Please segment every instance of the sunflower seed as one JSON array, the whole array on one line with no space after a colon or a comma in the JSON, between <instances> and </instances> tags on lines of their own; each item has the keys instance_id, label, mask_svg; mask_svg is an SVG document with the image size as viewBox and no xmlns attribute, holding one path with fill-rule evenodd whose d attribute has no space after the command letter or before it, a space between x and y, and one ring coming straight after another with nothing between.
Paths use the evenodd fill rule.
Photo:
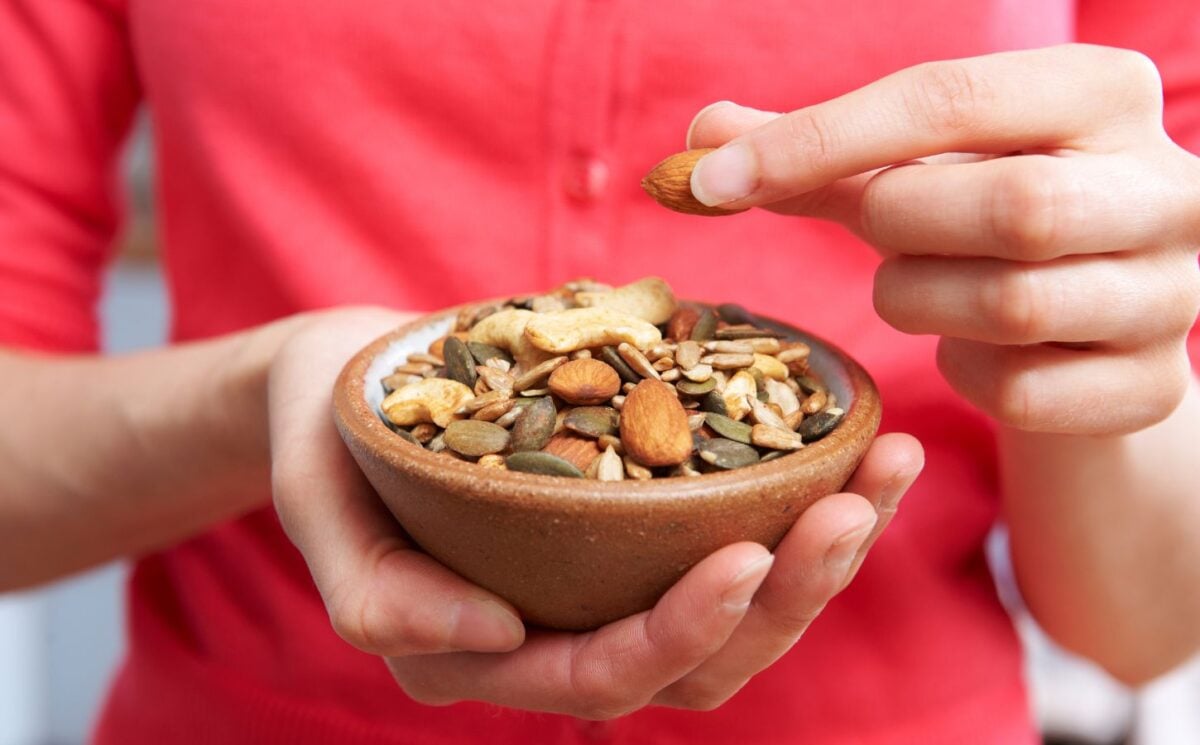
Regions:
<instances>
[{"instance_id":1,"label":"sunflower seed","mask_svg":"<svg viewBox=\"0 0 1200 745\"><path fill-rule=\"evenodd\" d=\"M780 362L786 364L806 359L809 357L811 351L807 344L796 342L796 346L792 346L778 352L777 357Z\"/></svg>"},{"instance_id":2,"label":"sunflower seed","mask_svg":"<svg viewBox=\"0 0 1200 745\"><path fill-rule=\"evenodd\" d=\"M612 448L619 455L624 455L624 450L622 442L618 436L605 434L597 438L597 445L603 448Z\"/></svg>"},{"instance_id":3,"label":"sunflower seed","mask_svg":"<svg viewBox=\"0 0 1200 745\"><path fill-rule=\"evenodd\" d=\"M632 370L643 378L647 378L660 379L659 371L654 368L645 355L632 345L627 342L621 342L617 348L618 353L620 356Z\"/></svg>"},{"instance_id":4,"label":"sunflower seed","mask_svg":"<svg viewBox=\"0 0 1200 745\"><path fill-rule=\"evenodd\" d=\"M702 382L713 379L714 373L712 366L705 364L697 364L689 370L683 370L682 375L692 382ZM715 385L720 383L714 380Z\"/></svg>"},{"instance_id":5,"label":"sunflower seed","mask_svg":"<svg viewBox=\"0 0 1200 745\"><path fill-rule=\"evenodd\" d=\"M752 446L722 438L713 438L703 441L698 445L699 457L705 462L724 470L730 470L754 464L759 461L759 454Z\"/></svg>"},{"instance_id":6,"label":"sunflower seed","mask_svg":"<svg viewBox=\"0 0 1200 745\"><path fill-rule=\"evenodd\" d=\"M673 383L679 380L681 376L681 371L677 368L672 368L662 372L660 378L663 382Z\"/></svg>"},{"instance_id":7,"label":"sunflower seed","mask_svg":"<svg viewBox=\"0 0 1200 745\"><path fill-rule=\"evenodd\" d=\"M715 369L738 369L750 367L754 362L753 354L733 354L719 353L706 356L701 358L700 363L710 365Z\"/></svg>"},{"instance_id":8,"label":"sunflower seed","mask_svg":"<svg viewBox=\"0 0 1200 745\"><path fill-rule=\"evenodd\" d=\"M801 410L808 415L814 414L820 411L826 407L828 398L827 394L823 391L816 391L805 400L801 405Z\"/></svg>"},{"instance_id":9,"label":"sunflower seed","mask_svg":"<svg viewBox=\"0 0 1200 745\"><path fill-rule=\"evenodd\" d=\"M492 404L502 401L510 399L511 395L504 391L491 391L478 395L467 401L456 413L471 414Z\"/></svg>"},{"instance_id":10,"label":"sunflower seed","mask_svg":"<svg viewBox=\"0 0 1200 745\"><path fill-rule=\"evenodd\" d=\"M633 460L630 456L626 455L622 459L626 474L631 478L635 480L648 480L654 477L651 470Z\"/></svg>"},{"instance_id":11,"label":"sunflower seed","mask_svg":"<svg viewBox=\"0 0 1200 745\"><path fill-rule=\"evenodd\" d=\"M440 452L446 449L446 446L444 440L444 433L439 433L428 442L425 447L430 451L436 453Z\"/></svg>"},{"instance_id":12,"label":"sunflower seed","mask_svg":"<svg viewBox=\"0 0 1200 745\"><path fill-rule=\"evenodd\" d=\"M385 395L389 394L405 385L420 379L420 376L404 373L394 373L385 377L380 381Z\"/></svg>"},{"instance_id":13,"label":"sunflower seed","mask_svg":"<svg viewBox=\"0 0 1200 745\"><path fill-rule=\"evenodd\" d=\"M534 403L526 408L523 415L518 418L513 426L510 444L512 450L516 452L540 450L554 433L557 415L553 401L548 396L536 399Z\"/></svg>"},{"instance_id":14,"label":"sunflower seed","mask_svg":"<svg viewBox=\"0 0 1200 745\"><path fill-rule=\"evenodd\" d=\"M476 457L500 452L507 447L510 437L509 432L503 428L490 422L474 420L457 420L450 422L443 435L446 446L458 453L470 457Z\"/></svg>"},{"instance_id":15,"label":"sunflower seed","mask_svg":"<svg viewBox=\"0 0 1200 745\"><path fill-rule=\"evenodd\" d=\"M515 379L508 373L487 365L478 365L475 369L478 376L483 380L490 390L495 391L502 391L511 394L513 390Z\"/></svg>"},{"instance_id":16,"label":"sunflower seed","mask_svg":"<svg viewBox=\"0 0 1200 745\"><path fill-rule=\"evenodd\" d=\"M653 362L652 366L657 372L662 373L672 369L675 367L675 362L672 356L668 355L668 356L661 357Z\"/></svg>"},{"instance_id":17,"label":"sunflower seed","mask_svg":"<svg viewBox=\"0 0 1200 745\"><path fill-rule=\"evenodd\" d=\"M444 358L425 352L418 352L408 355L406 362L411 363L425 363L430 364L436 367L445 365Z\"/></svg>"},{"instance_id":18,"label":"sunflower seed","mask_svg":"<svg viewBox=\"0 0 1200 745\"><path fill-rule=\"evenodd\" d=\"M516 378L513 385L513 390L519 392L541 386L548 378L552 372L570 360L566 355L551 358L537 365Z\"/></svg>"},{"instance_id":19,"label":"sunflower seed","mask_svg":"<svg viewBox=\"0 0 1200 745\"><path fill-rule=\"evenodd\" d=\"M513 400L514 407L494 421L496 424L505 428L511 428L515 423L522 413L524 409L519 406L520 400Z\"/></svg>"},{"instance_id":20,"label":"sunflower seed","mask_svg":"<svg viewBox=\"0 0 1200 745\"><path fill-rule=\"evenodd\" d=\"M757 424L752 428L751 437L752 443L757 446L778 450L795 450L804 446L801 436L789 430L763 424Z\"/></svg>"},{"instance_id":21,"label":"sunflower seed","mask_svg":"<svg viewBox=\"0 0 1200 745\"><path fill-rule=\"evenodd\" d=\"M619 424L619 413L616 409L605 406L584 406L570 409L565 417L564 424L566 429L595 438L604 435L611 435L617 432Z\"/></svg>"},{"instance_id":22,"label":"sunflower seed","mask_svg":"<svg viewBox=\"0 0 1200 745\"><path fill-rule=\"evenodd\" d=\"M436 368L433 364L421 362L403 364L396 367L393 372L395 374L420 375L431 372Z\"/></svg>"},{"instance_id":23,"label":"sunflower seed","mask_svg":"<svg viewBox=\"0 0 1200 745\"><path fill-rule=\"evenodd\" d=\"M769 402L780 407L781 415L785 416L800 409L800 403L795 393L785 383L772 379L766 379L766 387Z\"/></svg>"},{"instance_id":24,"label":"sunflower seed","mask_svg":"<svg viewBox=\"0 0 1200 745\"><path fill-rule=\"evenodd\" d=\"M715 432L725 438L748 445L751 441L751 426L714 412L705 413L706 422Z\"/></svg>"},{"instance_id":25,"label":"sunflower seed","mask_svg":"<svg viewBox=\"0 0 1200 745\"><path fill-rule=\"evenodd\" d=\"M589 359L593 357L591 350L587 349L579 349L569 354L570 360L585 359Z\"/></svg>"},{"instance_id":26,"label":"sunflower seed","mask_svg":"<svg viewBox=\"0 0 1200 745\"><path fill-rule=\"evenodd\" d=\"M708 341L703 344L703 349L711 353L738 354L751 354L755 351L752 343L740 341Z\"/></svg>"},{"instance_id":27,"label":"sunflower seed","mask_svg":"<svg viewBox=\"0 0 1200 745\"><path fill-rule=\"evenodd\" d=\"M489 422L495 422L513 410L517 401L511 398L495 402L475 412L472 416L473 419Z\"/></svg>"},{"instance_id":28,"label":"sunflower seed","mask_svg":"<svg viewBox=\"0 0 1200 745\"><path fill-rule=\"evenodd\" d=\"M478 465L488 468L492 468L500 470L507 470L504 457L497 454L486 454L479 458Z\"/></svg>"},{"instance_id":29,"label":"sunflower seed","mask_svg":"<svg viewBox=\"0 0 1200 745\"><path fill-rule=\"evenodd\" d=\"M595 462L595 478L600 481L620 481L624 479L624 466L620 457L612 446L608 446Z\"/></svg>"},{"instance_id":30,"label":"sunflower seed","mask_svg":"<svg viewBox=\"0 0 1200 745\"><path fill-rule=\"evenodd\" d=\"M827 390L826 386L819 381L807 375L793 376L802 391L809 395L819 391L823 392Z\"/></svg>"},{"instance_id":31,"label":"sunflower seed","mask_svg":"<svg viewBox=\"0 0 1200 745\"><path fill-rule=\"evenodd\" d=\"M615 395L610 401L611 406L619 411L623 408L626 399L626 395Z\"/></svg>"},{"instance_id":32,"label":"sunflower seed","mask_svg":"<svg viewBox=\"0 0 1200 745\"><path fill-rule=\"evenodd\" d=\"M430 423L421 423L412 427L410 433L417 442L423 445L431 441L439 433L439 427Z\"/></svg>"},{"instance_id":33,"label":"sunflower seed","mask_svg":"<svg viewBox=\"0 0 1200 745\"><path fill-rule=\"evenodd\" d=\"M790 429L794 431L798 428L804 419L804 412L798 408L796 410L784 416L784 420Z\"/></svg>"},{"instance_id":34,"label":"sunflower seed","mask_svg":"<svg viewBox=\"0 0 1200 745\"><path fill-rule=\"evenodd\" d=\"M385 423L392 431L403 439L415 445L420 446L420 444L411 433L390 422L385 420Z\"/></svg>"},{"instance_id":35,"label":"sunflower seed","mask_svg":"<svg viewBox=\"0 0 1200 745\"><path fill-rule=\"evenodd\" d=\"M690 370L696 366L699 362L702 352L700 345L696 342L689 340L679 344L675 354L675 360L679 367L685 370Z\"/></svg>"},{"instance_id":36,"label":"sunflower seed","mask_svg":"<svg viewBox=\"0 0 1200 745\"><path fill-rule=\"evenodd\" d=\"M779 450L772 450L761 457L759 462L764 463L775 460L788 454L791 451Z\"/></svg>"},{"instance_id":37,"label":"sunflower seed","mask_svg":"<svg viewBox=\"0 0 1200 745\"><path fill-rule=\"evenodd\" d=\"M706 422L707 413L703 412L694 412L696 413L689 414L687 418L689 430L694 433L698 431Z\"/></svg>"},{"instance_id":38,"label":"sunflower seed","mask_svg":"<svg viewBox=\"0 0 1200 745\"><path fill-rule=\"evenodd\" d=\"M667 343L660 343L655 345L645 352L646 358L652 362L656 362L664 358L669 358L673 357L675 350L675 346Z\"/></svg>"},{"instance_id":39,"label":"sunflower seed","mask_svg":"<svg viewBox=\"0 0 1200 745\"><path fill-rule=\"evenodd\" d=\"M505 462L508 469L514 471L546 475L583 478L583 472L571 463L553 454L537 451L521 451L508 456Z\"/></svg>"}]
</instances>

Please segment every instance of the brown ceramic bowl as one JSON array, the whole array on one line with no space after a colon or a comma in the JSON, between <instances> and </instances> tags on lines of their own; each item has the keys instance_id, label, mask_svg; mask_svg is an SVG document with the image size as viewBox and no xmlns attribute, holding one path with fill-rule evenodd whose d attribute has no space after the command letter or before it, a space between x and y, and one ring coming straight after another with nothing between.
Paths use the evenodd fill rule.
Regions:
<instances>
[{"instance_id":1,"label":"brown ceramic bowl","mask_svg":"<svg viewBox=\"0 0 1200 745\"><path fill-rule=\"evenodd\" d=\"M773 549L807 505L842 488L874 438L881 417L878 392L866 372L837 347L765 317L758 320L812 346L810 366L836 396L847 415L831 434L794 454L734 471L648 481L601 482L494 470L424 450L399 438L381 420L377 409L383 397L379 381L411 352L423 351L454 324L457 308L420 318L371 343L352 358L340 375L334 394L335 418L343 439L372 485L411 538L426 552L464 577L510 601L530 624L583 631L649 608L687 569L715 550L738 541L754 541Z\"/></svg>"}]
</instances>

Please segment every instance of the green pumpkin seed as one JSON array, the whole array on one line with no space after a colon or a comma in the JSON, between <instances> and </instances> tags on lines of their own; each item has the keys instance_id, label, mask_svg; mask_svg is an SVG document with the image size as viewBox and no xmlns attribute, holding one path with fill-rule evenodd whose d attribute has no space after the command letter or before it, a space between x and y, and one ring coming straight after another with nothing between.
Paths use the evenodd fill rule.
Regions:
<instances>
[{"instance_id":1,"label":"green pumpkin seed","mask_svg":"<svg viewBox=\"0 0 1200 745\"><path fill-rule=\"evenodd\" d=\"M810 395L817 392L827 392L826 386L819 381L812 377L807 375L801 375L794 378L799 386L805 393Z\"/></svg>"},{"instance_id":2,"label":"green pumpkin seed","mask_svg":"<svg viewBox=\"0 0 1200 745\"><path fill-rule=\"evenodd\" d=\"M690 380L680 380L675 385L679 391L690 396L698 397L706 394L714 390L716 386L716 380L711 377L702 382L694 382Z\"/></svg>"},{"instance_id":3,"label":"green pumpkin seed","mask_svg":"<svg viewBox=\"0 0 1200 745\"><path fill-rule=\"evenodd\" d=\"M507 457L505 462L509 470L545 475L583 478L584 474L576 467L564 459L549 453L537 451L517 452Z\"/></svg>"},{"instance_id":4,"label":"green pumpkin seed","mask_svg":"<svg viewBox=\"0 0 1200 745\"><path fill-rule=\"evenodd\" d=\"M450 336L444 341L443 352L447 376L452 379L469 387L474 388L477 378L477 373L475 369L475 359L465 343L456 337Z\"/></svg>"},{"instance_id":5,"label":"green pumpkin seed","mask_svg":"<svg viewBox=\"0 0 1200 745\"><path fill-rule=\"evenodd\" d=\"M472 342L468 341L466 345L471 354L480 365L486 364L488 359L499 358L510 364L514 361L511 355L507 352L497 347L478 342Z\"/></svg>"},{"instance_id":6,"label":"green pumpkin seed","mask_svg":"<svg viewBox=\"0 0 1200 745\"><path fill-rule=\"evenodd\" d=\"M721 436L730 440L749 445L751 441L751 426L742 422L737 421L719 413L709 412L705 414L706 423Z\"/></svg>"},{"instance_id":7,"label":"green pumpkin seed","mask_svg":"<svg viewBox=\"0 0 1200 745\"><path fill-rule=\"evenodd\" d=\"M752 446L722 438L713 438L702 442L699 446L699 457L705 462L724 470L730 470L754 464L759 461L759 454Z\"/></svg>"},{"instance_id":8,"label":"green pumpkin seed","mask_svg":"<svg viewBox=\"0 0 1200 745\"><path fill-rule=\"evenodd\" d=\"M620 355L615 347L609 346L603 346L600 351L600 356L603 361L611 366L617 371L622 381L637 384L642 379L625 361Z\"/></svg>"},{"instance_id":9,"label":"green pumpkin seed","mask_svg":"<svg viewBox=\"0 0 1200 745\"><path fill-rule=\"evenodd\" d=\"M565 428L583 435L597 438L603 435L613 435L618 431L619 423L619 412L615 409L605 406L583 406L570 409L564 420Z\"/></svg>"},{"instance_id":10,"label":"green pumpkin seed","mask_svg":"<svg viewBox=\"0 0 1200 745\"><path fill-rule=\"evenodd\" d=\"M809 443L820 439L832 432L843 417L843 413L837 409L831 409L811 416L805 417L797 430L805 444Z\"/></svg>"},{"instance_id":11,"label":"green pumpkin seed","mask_svg":"<svg viewBox=\"0 0 1200 745\"><path fill-rule=\"evenodd\" d=\"M715 389L704 395L699 408L703 411L710 412L728 416L728 412L724 398L720 392Z\"/></svg>"},{"instance_id":12,"label":"green pumpkin seed","mask_svg":"<svg viewBox=\"0 0 1200 745\"><path fill-rule=\"evenodd\" d=\"M449 449L469 457L477 457L502 451L507 447L509 440L509 431L493 423L479 420L455 420L448 425L444 433L444 441Z\"/></svg>"},{"instance_id":13,"label":"green pumpkin seed","mask_svg":"<svg viewBox=\"0 0 1200 745\"><path fill-rule=\"evenodd\" d=\"M761 457L759 463L765 463L777 459L786 455L792 451L774 450L769 452Z\"/></svg>"},{"instance_id":14,"label":"green pumpkin seed","mask_svg":"<svg viewBox=\"0 0 1200 745\"><path fill-rule=\"evenodd\" d=\"M547 396L542 396L526 407L523 413L513 425L510 441L511 448L514 452L533 451L540 450L548 442L554 431L556 423L557 411L552 400Z\"/></svg>"},{"instance_id":15,"label":"green pumpkin seed","mask_svg":"<svg viewBox=\"0 0 1200 745\"><path fill-rule=\"evenodd\" d=\"M712 339L716 331L718 319L713 310L709 308L705 308L701 313L691 332L690 339L694 341L706 341Z\"/></svg>"}]
</instances>

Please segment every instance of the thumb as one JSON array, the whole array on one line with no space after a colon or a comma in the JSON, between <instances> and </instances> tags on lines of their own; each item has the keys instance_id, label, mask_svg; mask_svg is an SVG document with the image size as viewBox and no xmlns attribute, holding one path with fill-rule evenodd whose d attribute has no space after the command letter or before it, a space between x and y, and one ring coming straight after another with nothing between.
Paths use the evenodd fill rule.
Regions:
<instances>
[{"instance_id":1,"label":"thumb","mask_svg":"<svg viewBox=\"0 0 1200 745\"><path fill-rule=\"evenodd\" d=\"M836 181L821 188L774 203L763 205L764 209L781 214L816 217L840 223L855 232L859 231L859 212L863 190L874 171ZM689 149L706 148L718 148L733 139L779 118L782 114L743 106L730 101L718 101L703 108L694 117L687 132L686 145Z\"/></svg>"}]
</instances>

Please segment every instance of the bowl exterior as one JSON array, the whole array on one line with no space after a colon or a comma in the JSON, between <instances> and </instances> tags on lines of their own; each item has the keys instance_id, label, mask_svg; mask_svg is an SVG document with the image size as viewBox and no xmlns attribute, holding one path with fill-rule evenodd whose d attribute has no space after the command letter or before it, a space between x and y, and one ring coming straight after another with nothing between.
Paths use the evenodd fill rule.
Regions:
<instances>
[{"instance_id":1,"label":"bowl exterior","mask_svg":"<svg viewBox=\"0 0 1200 745\"><path fill-rule=\"evenodd\" d=\"M366 368L391 341L430 321L422 318L367 347L346 366L334 392L335 421L351 453L382 500L416 544L450 569L511 602L528 622L552 628L578 630L591 629L648 608L694 564L717 549L738 541L753 541L773 549L803 510L816 500L842 489L878 430L880 410L876 389L864 370L838 350L825 344L822 353L833 355L854 391L854 401L837 430L798 453L736 471L699 477L608 483L538 476L483 468L409 444L391 433L367 403L363 393Z\"/></svg>"}]
</instances>

